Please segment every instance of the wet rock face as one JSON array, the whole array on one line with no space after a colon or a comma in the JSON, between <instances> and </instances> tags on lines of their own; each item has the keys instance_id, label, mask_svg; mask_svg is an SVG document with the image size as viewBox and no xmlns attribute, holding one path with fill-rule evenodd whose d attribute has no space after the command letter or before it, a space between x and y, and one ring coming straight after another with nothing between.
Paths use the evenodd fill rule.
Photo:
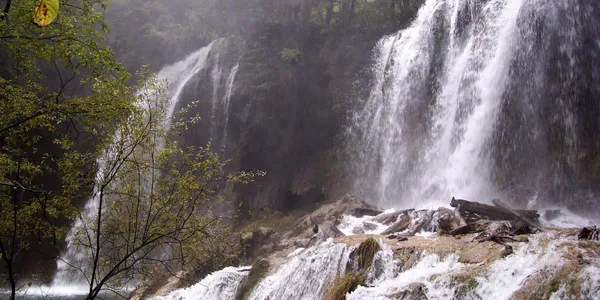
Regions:
<instances>
[{"instance_id":1,"label":"wet rock face","mask_svg":"<svg viewBox=\"0 0 600 300\"><path fill-rule=\"evenodd\" d=\"M339 224L339 220L345 215L351 215L357 217L361 217L365 215L375 215L380 214L382 210L357 198L356 196L346 195L339 200L333 203L325 205L308 215L301 218L296 222L294 230L286 235L288 238L301 236L306 238L312 236L314 233L315 224L319 225L319 228L327 230L327 228L332 229ZM365 224L365 229L374 225Z\"/></svg>"},{"instance_id":2,"label":"wet rock face","mask_svg":"<svg viewBox=\"0 0 600 300\"><path fill-rule=\"evenodd\" d=\"M422 283L413 283L408 286L406 290L400 292L395 294L391 297L392 299L403 300L427 300L428 298L426 295L426 290L427 290L426 286Z\"/></svg>"},{"instance_id":3,"label":"wet rock face","mask_svg":"<svg viewBox=\"0 0 600 300\"><path fill-rule=\"evenodd\" d=\"M252 232L243 233L240 237L240 244L242 251L242 257L249 261L253 261L257 257L267 255L281 248L281 236L271 228L265 227L260 227Z\"/></svg>"}]
</instances>

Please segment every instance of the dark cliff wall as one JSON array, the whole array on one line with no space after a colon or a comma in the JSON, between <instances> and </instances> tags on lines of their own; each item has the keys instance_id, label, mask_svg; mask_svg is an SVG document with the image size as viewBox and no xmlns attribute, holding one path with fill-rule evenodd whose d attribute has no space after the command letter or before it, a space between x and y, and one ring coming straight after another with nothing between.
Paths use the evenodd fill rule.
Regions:
<instances>
[{"instance_id":1,"label":"dark cliff wall","mask_svg":"<svg viewBox=\"0 0 600 300\"><path fill-rule=\"evenodd\" d=\"M306 206L318 201L333 199L348 191L350 179L347 172L343 131L347 117L362 93L368 92L372 51L375 44L382 36L408 24L417 11L420 1L412 1L401 14L386 22L367 24L360 18L349 24L310 24L263 20L253 23L241 37L245 42L237 42L235 48L244 48L241 60L237 51L212 50L213 57L218 52L229 60L218 68L229 71L239 58L239 71L236 76L228 110L229 122L225 127L212 117L211 102L215 96L215 82L219 82L217 89L225 89L223 80L214 81L214 64L201 72L187 85L179 105L183 107L194 101L201 101L195 112L200 112L202 120L183 137L185 141L199 146L211 141L213 148L232 161L229 167L233 170L262 170L268 174L252 185L237 185L230 190L234 196L234 204L241 204L242 212L257 212L265 208L285 210ZM217 93L219 98L224 97L222 91ZM220 128L214 137L214 127Z\"/></svg>"}]
</instances>

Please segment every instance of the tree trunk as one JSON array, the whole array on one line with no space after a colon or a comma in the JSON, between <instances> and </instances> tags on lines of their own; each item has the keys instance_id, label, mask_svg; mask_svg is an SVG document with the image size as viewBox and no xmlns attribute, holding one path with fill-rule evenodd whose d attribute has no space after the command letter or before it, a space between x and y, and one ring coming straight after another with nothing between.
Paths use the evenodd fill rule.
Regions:
<instances>
[{"instance_id":1,"label":"tree trunk","mask_svg":"<svg viewBox=\"0 0 600 300\"><path fill-rule=\"evenodd\" d=\"M310 20L311 10L311 5L310 0L304 0L301 2L300 17L300 22L303 27L309 26L308 25Z\"/></svg>"},{"instance_id":2,"label":"tree trunk","mask_svg":"<svg viewBox=\"0 0 600 300\"><path fill-rule=\"evenodd\" d=\"M332 19L333 9L334 0L326 0L327 2L326 10L325 23L326 25L330 25Z\"/></svg>"},{"instance_id":3,"label":"tree trunk","mask_svg":"<svg viewBox=\"0 0 600 300\"><path fill-rule=\"evenodd\" d=\"M411 222L411 218L405 213L404 213L397 217L398 220L384 231L380 234L385 235L406 230L410 224Z\"/></svg>"},{"instance_id":4,"label":"tree trunk","mask_svg":"<svg viewBox=\"0 0 600 300\"><path fill-rule=\"evenodd\" d=\"M509 212L513 215L515 219L518 219L524 222L529 226L537 229L541 231L543 231L543 230L528 218L519 212L511 208L498 199L491 200L496 206L505 210Z\"/></svg>"}]
</instances>

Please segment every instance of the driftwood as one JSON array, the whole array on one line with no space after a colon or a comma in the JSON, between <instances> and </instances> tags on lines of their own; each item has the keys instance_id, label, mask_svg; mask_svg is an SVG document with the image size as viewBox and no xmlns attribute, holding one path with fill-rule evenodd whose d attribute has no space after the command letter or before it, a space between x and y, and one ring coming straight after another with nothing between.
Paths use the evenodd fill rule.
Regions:
<instances>
[{"instance_id":1,"label":"driftwood","mask_svg":"<svg viewBox=\"0 0 600 300\"><path fill-rule=\"evenodd\" d=\"M409 226L411 222L411 218L407 215L409 214L404 213L397 217L397 221L380 234L385 235L389 234L406 230Z\"/></svg>"},{"instance_id":2,"label":"driftwood","mask_svg":"<svg viewBox=\"0 0 600 300\"><path fill-rule=\"evenodd\" d=\"M505 204L501 201L497 199L492 200L492 201L496 206L505 210L512 214L514 219L517 219L525 223L529 226L538 229L539 231L543 231L542 229L527 217L524 215L519 211L514 210Z\"/></svg>"},{"instance_id":3,"label":"driftwood","mask_svg":"<svg viewBox=\"0 0 600 300\"><path fill-rule=\"evenodd\" d=\"M409 227L408 232L409 236L413 236L421 230L424 225L432 219L434 212L435 211L428 211L425 215L415 222L414 226Z\"/></svg>"},{"instance_id":4,"label":"driftwood","mask_svg":"<svg viewBox=\"0 0 600 300\"><path fill-rule=\"evenodd\" d=\"M465 234L470 233L477 233L482 232L488 229L490 222L482 219L476 221L468 223L466 226L464 226L457 228L450 232L450 234L454 236L457 235Z\"/></svg>"},{"instance_id":5,"label":"driftwood","mask_svg":"<svg viewBox=\"0 0 600 300\"><path fill-rule=\"evenodd\" d=\"M492 241L503 245L508 241L516 242L517 240L509 236L505 236L493 234L489 235L483 234L485 235L480 235L474 238L473 241L477 241L480 243L487 241Z\"/></svg>"},{"instance_id":6,"label":"driftwood","mask_svg":"<svg viewBox=\"0 0 600 300\"><path fill-rule=\"evenodd\" d=\"M451 231L450 234L454 236L454 235L467 234L465 233L473 232L471 226L470 227L462 216L460 212L460 204L458 204L454 212L455 218L455 219L459 221L459 227Z\"/></svg>"},{"instance_id":7,"label":"driftwood","mask_svg":"<svg viewBox=\"0 0 600 300\"><path fill-rule=\"evenodd\" d=\"M459 227L466 226L467 224L463 217L462 216L460 210L460 203L456 208L454 212L455 216L455 217L459 222Z\"/></svg>"},{"instance_id":8,"label":"driftwood","mask_svg":"<svg viewBox=\"0 0 600 300\"><path fill-rule=\"evenodd\" d=\"M480 216L489 218L491 220L510 220L515 219L515 214L512 212L516 212L525 218L531 220L539 218L540 216L536 210L515 210L511 211L495 206L478 203L460 199L456 199L453 197L450 203L451 207L456 207L460 205L461 212L467 212L471 214L475 214Z\"/></svg>"},{"instance_id":9,"label":"driftwood","mask_svg":"<svg viewBox=\"0 0 600 300\"><path fill-rule=\"evenodd\" d=\"M409 209L411 210L407 210L397 211L393 212L379 215L373 218L372 221L380 223L385 225L393 223L395 223L400 215L404 215L413 210L414 209Z\"/></svg>"}]
</instances>

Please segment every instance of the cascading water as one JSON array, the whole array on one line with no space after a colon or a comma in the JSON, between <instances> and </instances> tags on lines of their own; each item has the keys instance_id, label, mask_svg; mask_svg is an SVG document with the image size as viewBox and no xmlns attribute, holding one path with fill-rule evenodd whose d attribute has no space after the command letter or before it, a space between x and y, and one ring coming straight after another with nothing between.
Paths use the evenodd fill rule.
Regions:
<instances>
[{"instance_id":1,"label":"cascading water","mask_svg":"<svg viewBox=\"0 0 600 300\"><path fill-rule=\"evenodd\" d=\"M89 199L84 208L81 218L76 221L66 238L67 246L61 257L57 262L57 271L50 292L54 290L60 290L64 286L69 286L68 292L75 293L77 289L76 286L80 286L84 292L87 284L84 275L81 270L85 270L88 263L89 255L80 245L85 242L78 240L78 231L82 230L85 224L93 224L98 208L98 200L95 192L93 197ZM166 95L169 100L166 109L166 119L165 128L169 127L171 118L177 106L184 88L191 78L207 66L207 59L215 44L220 43L221 40L217 40L209 45L191 54L183 60L170 66L165 67L157 74L159 79L168 81ZM96 178L103 181L104 167L109 160L113 157L111 151L107 151L98 161L99 168Z\"/></svg>"},{"instance_id":2,"label":"cascading water","mask_svg":"<svg viewBox=\"0 0 600 300\"><path fill-rule=\"evenodd\" d=\"M236 79L239 69L241 60L245 50L245 42L237 36L219 40L218 46L214 46L208 58L206 72L199 72L189 82L182 93L183 100L180 106L193 105L194 109L190 111L190 117L199 116L197 125L183 133L181 140L185 143L189 143L198 146L204 146L210 141L213 150L222 156L229 156L227 152L235 142L229 139L228 132L230 130L229 123L230 101L235 91Z\"/></svg>"},{"instance_id":3,"label":"cascading water","mask_svg":"<svg viewBox=\"0 0 600 300\"><path fill-rule=\"evenodd\" d=\"M587 131L599 125L598 117L581 107L598 108L600 70L587 66L600 57L599 13L600 7L597 1L451 0L426 0L410 27L380 41L376 47L373 71L375 83L362 111L357 112L348 132L357 145L356 161L357 177L354 192L383 206L409 207L438 205L447 202L453 196L480 201L490 201L495 196L538 205L558 204L567 205L577 202L587 208L597 208L594 198L576 199L576 194L594 190L594 184L590 183L582 166L597 151L594 140Z\"/></svg>"},{"instance_id":4,"label":"cascading water","mask_svg":"<svg viewBox=\"0 0 600 300\"><path fill-rule=\"evenodd\" d=\"M234 300L236 296L237 290L243 279L247 277L248 273L248 268L241 268L227 267L227 268L213 273L204 278L202 281L188 288L177 290L165 296L152 298L155 300L168 300L191 299L229 299Z\"/></svg>"},{"instance_id":5,"label":"cascading water","mask_svg":"<svg viewBox=\"0 0 600 300\"><path fill-rule=\"evenodd\" d=\"M276 299L322 299L329 283L334 277L344 272L348 261L350 251L349 247L343 244L336 244L329 240L305 250L293 257L291 261L280 267L278 271L262 280L250 295L249 300Z\"/></svg>"}]
</instances>

